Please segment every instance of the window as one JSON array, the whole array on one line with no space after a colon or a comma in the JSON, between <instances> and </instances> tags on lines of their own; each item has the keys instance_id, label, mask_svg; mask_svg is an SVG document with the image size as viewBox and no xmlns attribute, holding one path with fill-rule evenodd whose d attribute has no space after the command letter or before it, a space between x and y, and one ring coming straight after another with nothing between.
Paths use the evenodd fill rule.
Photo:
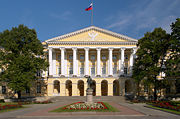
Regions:
<instances>
[{"instance_id":1,"label":"window","mask_svg":"<svg viewBox=\"0 0 180 119\"><path fill-rule=\"evenodd\" d=\"M128 59L128 55L125 55L125 59Z\"/></svg>"},{"instance_id":2,"label":"window","mask_svg":"<svg viewBox=\"0 0 180 119\"><path fill-rule=\"evenodd\" d=\"M59 67L58 70L59 72L57 73L61 74L61 67Z\"/></svg>"},{"instance_id":3,"label":"window","mask_svg":"<svg viewBox=\"0 0 180 119\"><path fill-rule=\"evenodd\" d=\"M148 86L146 85L144 85L144 92L148 92Z\"/></svg>"},{"instance_id":4,"label":"window","mask_svg":"<svg viewBox=\"0 0 180 119\"><path fill-rule=\"evenodd\" d=\"M92 67L91 70L91 75L95 75L95 67Z\"/></svg>"},{"instance_id":5,"label":"window","mask_svg":"<svg viewBox=\"0 0 180 119\"><path fill-rule=\"evenodd\" d=\"M95 60L95 55L91 55L91 59L90 57L91 60Z\"/></svg>"},{"instance_id":6,"label":"window","mask_svg":"<svg viewBox=\"0 0 180 119\"><path fill-rule=\"evenodd\" d=\"M30 88L28 87L26 87L26 94L29 94L30 92Z\"/></svg>"},{"instance_id":7,"label":"window","mask_svg":"<svg viewBox=\"0 0 180 119\"><path fill-rule=\"evenodd\" d=\"M58 60L61 60L61 55L58 55Z\"/></svg>"},{"instance_id":8,"label":"window","mask_svg":"<svg viewBox=\"0 0 180 119\"><path fill-rule=\"evenodd\" d=\"M37 93L41 93L41 85L38 81L37 86Z\"/></svg>"},{"instance_id":9,"label":"window","mask_svg":"<svg viewBox=\"0 0 180 119\"><path fill-rule=\"evenodd\" d=\"M115 65L113 69L113 74L117 74L117 65Z\"/></svg>"},{"instance_id":10,"label":"window","mask_svg":"<svg viewBox=\"0 0 180 119\"><path fill-rule=\"evenodd\" d=\"M80 74L83 75L84 73L84 68L80 68Z\"/></svg>"},{"instance_id":11,"label":"window","mask_svg":"<svg viewBox=\"0 0 180 119\"><path fill-rule=\"evenodd\" d=\"M41 72L42 71L38 70L36 75L39 77L41 77Z\"/></svg>"},{"instance_id":12,"label":"window","mask_svg":"<svg viewBox=\"0 0 180 119\"><path fill-rule=\"evenodd\" d=\"M113 55L113 60L117 60L117 55Z\"/></svg>"},{"instance_id":13,"label":"window","mask_svg":"<svg viewBox=\"0 0 180 119\"><path fill-rule=\"evenodd\" d=\"M103 66L102 70L102 74L105 75L106 73L106 66Z\"/></svg>"},{"instance_id":14,"label":"window","mask_svg":"<svg viewBox=\"0 0 180 119\"><path fill-rule=\"evenodd\" d=\"M104 55L102 55L102 60L106 60L106 56Z\"/></svg>"},{"instance_id":15,"label":"window","mask_svg":"<svg viewBox=\"0 0 180 119\"><path fill-rule=\"evenodd\" d=\"M80 55L80 60L84 60L84 55Z\"/></svg>"},{"instance_id":16,"label":"window","mask_svg":"<svg viewBox=\"0 0 180 119\"><path fill-rule=\"evenodd\" d=\"M124 70L124 74L127 74L127 68L125 66Z\"/></svg>"},{"instance_id":17,"label":"window","mask_svg":"<svg viewBox=\"0 0 180 119\"><path fill-rule=\"evenodd\" d=\"M6 86L2 86L2 94L6 94Z\"/></svg>"},{"instance_id":18,"label":"window","mask_svg":"<svg viewBox=\"0 0 180 119\"><path fill-rule=\"evenodd\" d=\"M69 55L69 59L72 60L73 59L73 55Z\"/></svg>"},{"instance_id":19,"label":"window","mask_svg":"<svg viewBox=\"0 0 180 119\"><path fill-rule=\"evenodd\" d=\"M73 74L73 68L69 68L69 74Z\"/></svg>"}]
</instances>

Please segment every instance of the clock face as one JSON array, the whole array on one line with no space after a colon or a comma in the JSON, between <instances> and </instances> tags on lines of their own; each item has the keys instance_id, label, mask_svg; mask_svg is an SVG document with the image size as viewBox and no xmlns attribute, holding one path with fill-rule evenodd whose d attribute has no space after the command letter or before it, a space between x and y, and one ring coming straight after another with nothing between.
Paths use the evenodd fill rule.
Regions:
<instances>
[{"instance_id":1,"label":"clock face","mask_svg":"<svg viewBox=\"0 0 180 119\"><path fill-rule=\"evenodd\" d=\"M90 33L87 34L91 37L91 40L95 40L95 37L99 34L93 31Z\"/></svg>"}]
</instances>

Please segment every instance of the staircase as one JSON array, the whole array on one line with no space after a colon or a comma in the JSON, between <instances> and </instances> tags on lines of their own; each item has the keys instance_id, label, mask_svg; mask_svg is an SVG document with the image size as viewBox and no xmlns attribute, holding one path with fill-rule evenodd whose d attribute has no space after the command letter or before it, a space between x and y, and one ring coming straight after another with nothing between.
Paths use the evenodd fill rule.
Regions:
<instances>
[{"instance_id":1,"label":"staircase","mask_svg":"<svg viewBox=\"0 0 180 119\"><path fill-rule=\"evenodd\" d=\"M85 102L86 100L86 96L55 96L57 97L53 97L52 96L51 101L56 102ZM93 96L93 101L96 102L100 101L105 102L117 102L117 103L121 102L125 102L125 100L126 102L125 97L121 96Z\"/></svg>"}]
</instances>

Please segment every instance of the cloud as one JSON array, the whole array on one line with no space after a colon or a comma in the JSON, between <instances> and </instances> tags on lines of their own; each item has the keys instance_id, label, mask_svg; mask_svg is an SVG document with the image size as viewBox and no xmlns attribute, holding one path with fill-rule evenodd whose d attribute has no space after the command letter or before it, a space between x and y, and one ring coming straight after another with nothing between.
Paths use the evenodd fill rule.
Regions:
<instances>
[{"instance_id":1,"label":"cloud","mask_svg":"<svg viewBox=\"0 0 180 119\"><path fill-rule=\"evenodd\" d=\"M110 17L115 19L108 21L106 18L106 22L112 22L106 26L106 28L113 30L117 32L125 33L129 32L133 35L130 36L136 37L136 38L148 31L152 31L153 29L157 27L161 27L167 31L169 33L171 32L170 28L170 24L178 17L180 17L178 10L179 11L180 11L180 7L178 5L180 4L180 0L172 0L174 1L168 0L153 0L146 2L148 1L142 2L142 1L134 3L136 4L131 5L129 9L125 11L121 11L114 15L115 16L110 16Z\"/></svg>"},{"instance_id":2,"label":"cloud","mask_svg":"<svg viewBox=\"0 0 180 119\"><path fill-rule=\"evenodd\" d=\"M61 14L56 13L52 13L49 15L53 18L63 20L70 20L72 13L70 11L66 11L63 13L59 13Z\"/></svg>"}]
</instances>

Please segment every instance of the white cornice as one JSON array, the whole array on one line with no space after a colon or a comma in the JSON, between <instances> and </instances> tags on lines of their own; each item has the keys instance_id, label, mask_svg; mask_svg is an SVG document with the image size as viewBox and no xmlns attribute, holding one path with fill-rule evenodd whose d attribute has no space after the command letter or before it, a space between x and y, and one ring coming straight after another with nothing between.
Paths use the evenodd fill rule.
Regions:
<instances>
[{"instance_id":1,"label":"white cornice","mask_svg":"<svg viewBox=\"0 0 180 119\"><path fill-rule=\"evenodd\" d=\"M61 41L57 42L47 42L47 44L51 45L55 45L53 44L58 45L135 45L138 43L136 42L74 42L70 41L72 42L66 41Z\"/></svg>"},{"instance_id":2,"label":"white cornice","mask_svg":"<svg viewBox=\"0 0 180 119\"><path fill-rule=\"evenodd\" d=\"M76 35L80 33L86 32L92 30L98 31L103 33L111 35L115 37L121 38L122 39L127 40L131 42L136 42L139 40L134 39L124 35L120 34L107 30L97 27L93 26L91 26L86 28L70 33L60 36L44 41L48 43L49 42L55 42L55 41L63 39L69 37Z\"/></svg>"}]
</instances>

